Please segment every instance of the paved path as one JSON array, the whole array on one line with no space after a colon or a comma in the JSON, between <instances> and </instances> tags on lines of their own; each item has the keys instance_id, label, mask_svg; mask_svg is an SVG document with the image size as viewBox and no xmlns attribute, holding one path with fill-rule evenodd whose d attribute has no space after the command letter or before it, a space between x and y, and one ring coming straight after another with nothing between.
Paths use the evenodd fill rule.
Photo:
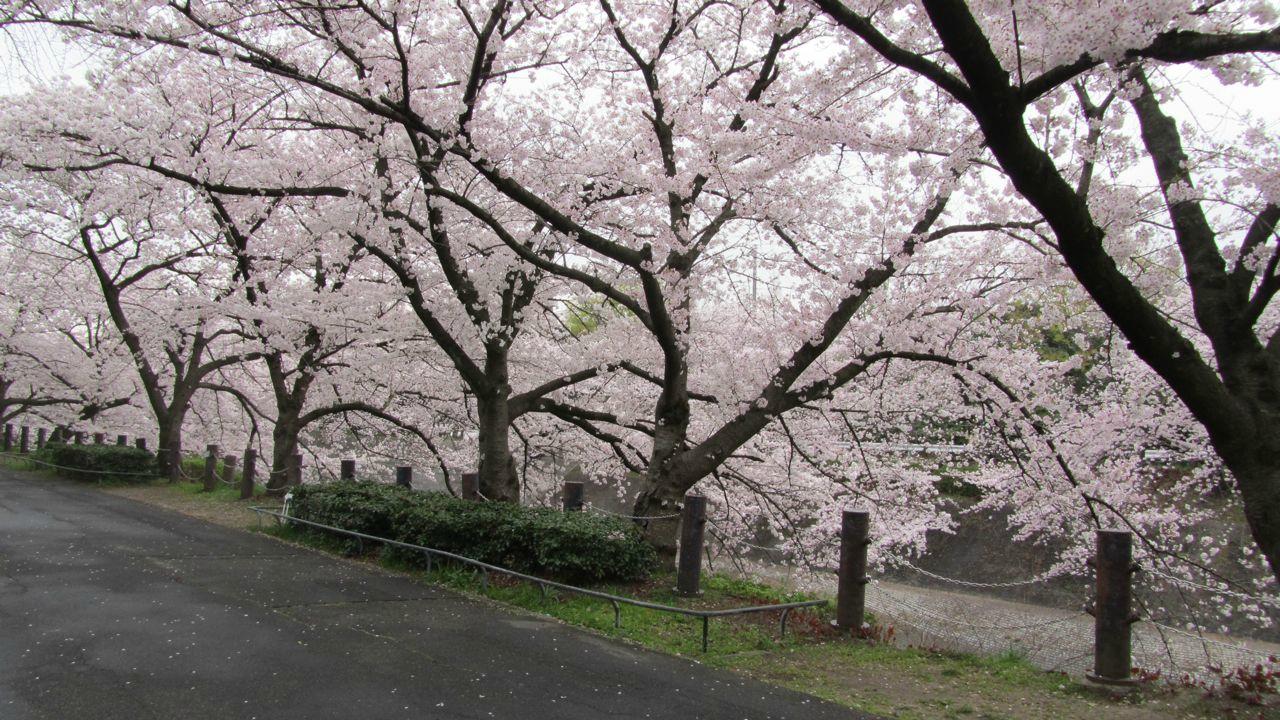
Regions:
<instances>
[{"instance_id":1,"label":"paved path","mask_svg":"<svg viewBox=\"0 0 1280 720\"><path fill-rule=\"evenodd\" d=\"M7 720L293 719L474 718L667 718L867 718L802 694L774 688L682 659L643 651L541 618L504 611L450 591L243 532L238 532L72 484L0 470L0 718Z\"/></svg>"}]
</instances>

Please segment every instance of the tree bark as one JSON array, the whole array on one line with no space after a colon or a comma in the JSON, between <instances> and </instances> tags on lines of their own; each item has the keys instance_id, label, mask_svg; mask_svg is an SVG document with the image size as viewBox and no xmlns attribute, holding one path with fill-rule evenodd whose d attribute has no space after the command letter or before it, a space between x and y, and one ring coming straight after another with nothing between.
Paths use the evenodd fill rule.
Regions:
<instances>
[{"instance_id":1,"label":"tree bark","mask_svg":"<svg viewBox=\"0 0 1280 720\"><path fill-rule=\"evenodd\" d=\"M506 348L491 346L486 350L485 375L489 391L477 394L478 431L478 467L480 492L487 500L516 503L520 501L520 487L514 459L510 450L510 437L512 420L510 402L511 388L508 382L508 358Z\"/></svg>"},{"instance_id":2,"label":"tree bark","mask_svg":"<svg viewBox=\"0 0 1280 720\"><path fill-rule=\"evenodd\" d=\"M297 453L299 432L298 413L297 408L286 406L278 408L279 415L272 431L272 462L266 487L268 494L278 495L284 492L288 484L288 465L291 457Z\"/></svg>"},{"instance_id":3,"label":"tree bark","mask_svg":"<svg viewBox=\"0 0 1280 720\"><path fill-rule=\"evenodd\" d=\"M692 485L677 476L680 453L686 449L690 415L690 404L687 364L678 343L673 343L674 352L668 352L664 372L664 386L655 409L655 427L651 457L642 490L637 499L633 512L647 542L656 550L663 565L674 568L677 553L679 522L678 517L666 517L678 514L684 495Z\"/></svg>"},{"instance_id":4,"label":"tree bark","mask_svg":"<svg viewBox=\"0 0 1280 720\"><path fill-rule=\"evenodd\" d=\"M157 419L158 430L157 465L158 474L172 482L178 481L181 476L182 442L182 427L185 417L185 407L182 412L171 412L158 414Z\"/></svg>"},{"instance_id":5,"label":"tree bark","mask_svg":"<svg viewBox=\"0 0 1280 720\"><path fill-rule=\"evenodd\" d=\"M645 487L638 496L633 511L645 541L657 552L661 566L665 569L674 569L678 550L679 514L687 488L670 475L656 475L651 471L646 477Z\"/></svg>"}]
</instances>

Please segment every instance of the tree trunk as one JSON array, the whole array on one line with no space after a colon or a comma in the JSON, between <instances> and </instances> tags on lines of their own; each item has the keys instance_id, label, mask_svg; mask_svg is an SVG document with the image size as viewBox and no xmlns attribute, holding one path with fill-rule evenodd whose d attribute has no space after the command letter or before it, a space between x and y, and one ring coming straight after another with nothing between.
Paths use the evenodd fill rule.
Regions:
<instances>
[{"instance_id":1,"label":"tree trunk","mask_svg":"<svg viewBox=\"0 0 1280 720\"><path fill-rule=\"evenodd\" d=\"M479 489L484 498L495 501L518 503L520 498L520 487L514 459L511 453L509 443L511 424L508 393L501 392L491 396L478 396L477 405L479 420L478 456Z\"/></svg>"},{"instance_id":2,"label":"tree trunk","mask_svg":"<svg viewBox=\"0 0 1280 720\"><path fill-rule=\"evenodd\" d=\"M660 566L664 569L674 569L677 555L680 520L679 515L688 488L682 487L669 475L654 477L652 473L645 475L645 484L636 501L633 511L645 540L658 553Z\"/></svg>"},{"instance_id":3,"label":"tree trunk","mask_svg":"<svg viewBox=\"0 0 1280 720\"><path fill-rule=\"evenodd\" d=\"M678 546L679 519L678 515L684 496L696 481L689 482L677 473L677 465L680 453L687 447L690 414L686 367L681 356L666 371L666 385L655 409L655 431L649 466L633 511L645 539L656 551L663 566L674 568Z\"/></svg>"},{"instance_id":4,"label":"tree trunk","mask_svg":"<svg viewBox=\"0 0 1280 720\"><path fill-rule=\"evenodd\" d=\"M299 431L298 422L299 414L297 408L291 407L278 407L279 416L272 432L273 444L271 469L266 487L268 494L283 494L288 484L288 468L291 457L297 453Z\"/></svg>"},{"instance_id":5,"label":"tree trunk","mask_svg":"<svg viewBox=\"0 0 1280 720\"><path fill-rule=\"evenodd\" d=\"M177 413L171 412L159 417L157 421L158 428L157 465L158 474L171 482L175 482L181 479L182 445L182 429L185 413Z\"/></svg>"},{"instance_id":6,"label":"tree trunk","mask_svg":"<svg viewBox=\"0 0 1280 720\"><path fill-rule=\"evenodd\" d=\"M1212 422L1202 419L1215 450L1234 478L1241 497L1245 516L1253 538L1269 564L1273 576L1280 582L1280 391L1277 387L1274 361L1263 348L1251 352L1242 349L1218 358L1228 391L1236 400L1237 412L1220 414L1230 422Z\"/></svg>"},{"instance_id":7,"label":"tree trunk","mask_svg":"<svg viewBox=\"0 0 1280 720\"><path fill-rule=\"evenodd\" d=\"M1277 570L1276 559L1280 557L1280 462L1275 454L1265 457L1266 453L1280 453L1280 443L1275 442L1274 435L1269 442L1258 442L1252 462L1227 462L1227 466L1235 477L1242 496L1245 516L1253 538L1266 558L1270 561L1273 576L1280 580L1280 574Z\"/></svg>"}]
</instances>

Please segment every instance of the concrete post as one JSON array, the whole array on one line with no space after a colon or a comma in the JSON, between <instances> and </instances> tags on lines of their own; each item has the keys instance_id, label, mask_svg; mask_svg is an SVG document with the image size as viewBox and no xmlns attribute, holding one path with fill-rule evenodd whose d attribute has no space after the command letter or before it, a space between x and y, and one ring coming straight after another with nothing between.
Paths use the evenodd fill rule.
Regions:
<instances>
[{"instance_id":1,"label":"concrete post","mask_svg":"<svg viewBox=\"0 0 1280 720\"><path fill-rule=\"evenodd\" d=\"M694 494L686 494L681 517L680 537L676 594L684 596L696 596L701 594L700 579L703 550L703 541L706 518L706 497Z\"/></svg>"},{"instance_id":2,"label":"concrete post","mask_svg":"<svg viewBox=\"0 0 1280 720\"><path fill-rule=\"evenodd\" d=\"M869 543L869 512L846 510L842 515L840 561L838 580L836 618L833 623L835 627L855 633L859 633L864 625L867 559L867 550Z\"/></svg>"}]
</instances>

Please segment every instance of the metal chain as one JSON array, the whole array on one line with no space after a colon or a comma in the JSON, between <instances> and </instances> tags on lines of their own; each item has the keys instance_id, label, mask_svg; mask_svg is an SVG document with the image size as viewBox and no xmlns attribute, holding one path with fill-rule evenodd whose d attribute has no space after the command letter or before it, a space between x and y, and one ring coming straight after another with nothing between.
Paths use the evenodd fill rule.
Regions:
<instances>
[{"instance_id":1,"label":"metal chain","mask_svg":"<svg viewBox=\"0 0 1280 720\"><path fill-rule=\"evenodd\" d=\"M112 475L149 476L154 476L156 473L146 472L131 472L111 471L82 469L58 465L39 460L29 456L11 456L16 459L37 464L56 469L66 470L81 473Z\"/></svg>"},{"instance_id":2,"label":"metal chain","mask_svg":"<svg viewBox=\"0 0 1280 720\"><path fill-rule=\"evenodd\" d=\"M723 544L730 543L761 551L774 552L786 552L782 547L767 547L751 543L731 537L731 531L708 517L707 519L708 524L720 530L722 534L713 533Z\"/></svg>"},{"instance_id":3,"label":"metal chain","mask_svg":"<svg viewBox=\"0 0 1280 720\"><path fill-rule=\"evenodd\" d=\"M1280 598L1271 597L1271 598L1252 595L1245 593L1224 588L1218 588L1168 574L1154 568L1143 568L1144 571L1150 574L1184 586L1203 590L1217 594L1255 602L1262 604L1280 607Z\"/></svg>"},{"instance_id":4,"label":"metal chain","mask_svg":"<svg viewBox=\"0 0 1280 720\"><path fill-rule=\"evenodd\" d=\"M921 574L940 581L966 587L981 588L1005 588L1018 587L1043 583L1053 575L1048 572L1036 577L1024 580L1004 582L977 582L957 579L937 574L919 567L904 559L900 563L910 569Z\"/></svg>"},{"instance_id":5,"label":"metal chain","mask_svg":"<svg viewBox=\"0 0 1280 720\"><path fill-rule=\"evenodd\" d=\"M1275 657L1273 653L1248 647L1248 646L1229 643L1206 637L1201 633L1188 631L1152 620L1147 618L1146 622L1160 629L1193 639L1206 644L1219 647L1243 654L1269 659Z\"/></svg>"},{"instance_id":6,"label":"metal chain","mask_svg":"<svg viewBox=\"0 0 1280 720\"><path fill-rule=\"evenodd\" d=\"M633 520L655 520L670 519L679 517L681 513L674 513L669 515L653 516L635 516L622 514L599 508L589 504L585 504L583 509L615 517Z\"/></svg>"}]
</instances>

